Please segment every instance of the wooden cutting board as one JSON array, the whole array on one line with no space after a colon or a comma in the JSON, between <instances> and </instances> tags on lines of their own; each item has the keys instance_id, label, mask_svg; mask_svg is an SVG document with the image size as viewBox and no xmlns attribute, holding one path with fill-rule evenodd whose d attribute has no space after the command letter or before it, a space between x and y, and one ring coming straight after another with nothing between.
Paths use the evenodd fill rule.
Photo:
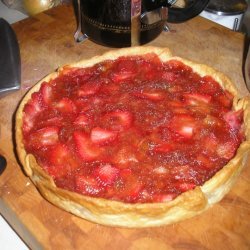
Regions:
<instances>
[{"instance_id":1,"label":"wooden cutting board","mask_svg":"<svg viewBox=\"0 0 250 250\"><path fill-rule=\"evenodd\" d=\"M250 160L247 164L230 193L218 204L214 206L205 213L177 224L157 228L137 229L112 228L91 223L70 214L52 205L43 199L28 178L23 173L16 156L14 135L13 131L15 111L21 99L30 87L47 74L62 65L100 54L111 49L93 43L89 40L80 44L76 44L73 39L73 34L76 28L76 23L71 6L61 6L31 18L19 22L13 25L17 35L21 50L22 70L22 89L0 100L0 153L6 157L8 162L7 168L0 178L0 211L28 245L32 249L161 249L238 249L250 249ZM244 84L241 70L244 38L242 34L233 32L200 17L196 17L192 20L181 24L170 24L172 32L163 33L155 40L150 45L170 48L175 55L181 56L201 63L205 63L223 72L233 80L243 95L248 94Z\"/></svg>"}]
</instances>

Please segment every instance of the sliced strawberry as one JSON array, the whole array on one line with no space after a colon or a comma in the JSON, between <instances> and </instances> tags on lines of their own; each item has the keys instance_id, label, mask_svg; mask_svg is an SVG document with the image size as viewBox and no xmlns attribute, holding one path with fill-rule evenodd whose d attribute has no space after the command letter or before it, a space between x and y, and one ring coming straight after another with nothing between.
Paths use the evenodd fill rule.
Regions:
<instances>
[{"instance_id":1,"label":"sliced strawberry","mask_svg":"<svg viewBox=\"0 0 250 250\"><path fill-rule=\"evenodd\" d=\"M73 134L73 139L76 146L76 149L79 155L83 160L88 161L92 161L96 159L97 159L101 152L101 149L92 143L92 142L88 136L83 132L79 131L75 131Z\"/></svg>"},{"instance_id":2,"label":"sliced strawberry","mask_svg":"<svg viewBox=\"0 0 250 250\"><path fill-rule=\"evenodd\" d=\"M57 143L59 139L58 138L59 128L55 126L50 126L52 127L46 127L38 130L32 133L31 134L29 140L29 144L33 146L35 148L40 148L45 146L49 146L53 145Z\"/></svg>"},{"instance_id":3,"label":"sliced strawberry","mask_svg":"<svg viewBox=\"0 0 250 250\"><path fill-rule=\"evenodd\" d=\"M167 194L157 194L153 195L153 201L156 202L167 202L173 200L175 197L176 199L177 194L171 193Z\"/></svg>"},{"instance_id":4,"label":"sliced strawberry","mask_svg":"<svg viewBox=\"0 0 250 250\"><path fill-rule=\"evenodd\" d=\"M171 173L175 180L188 179L193 178L193 172L189 170L191 170L189 165L183 165L179 166L175 166L170 169Z\"/></svg>"},{"instance_id":5,"label":"sliced strawberry","mask_svg":"<svg viewBox=\"0 0 250 250\"><path fill-rule=\"evenodd\" d=\"M45 166L47 165L43 166L46 172L56 180L58 177L59 179L67 175L68 172L66 167L64 166L66 165L53 165L49 164L51 165Z\"/></svg>"},{"instance_id":6,"label":"sliced strawberry","mask_svg":"<svg viewBox=\"0 0 250 250\"><path fill-rule=\"evenodd\" d=\"M122 195L122 199L128 201L128 202L132 202L137 199L138 199L139 196L141 191L142 191L143 187L142 183L133 175L132 170L129 174L129 171L126 171L126 174L122 173L121 177L124 184L123 189L121 195Z\"/></svg>"},{"instance_id":7,"label":"sliced strawberry","mask_svg":"<svg viewBox=\"0 0 250 250\"><path fill-rule=\"evenodd\" d=\"M121 178L125 178L125 179L131 175L132 174L132 170L128 168L123 168L125 169L120 170L120 174Z\"/></svg>"},{"instance_id":8,"label":"sliced strawberry","mask_svg":"<svg viewBox=\"0 0 250 250\"><path fill-rule=\"evenodd\" d=\"M25 132L26 132L30 131L34 124L34 120L38 113L42 111L44 107L43 108L41 97L42 96L38 93L33 93L31 97L31 100L25 105L24 110L25 116L24 114L24 119L23 128Z\"/></svg>"},{"instance_id":9,"label":"sliced strawberry","mask_svg":"<svg viewBox=\"0 0 250 250\"><path fill-rule=\"evenodd\" d=\"M181 125L181 127L180 127L176 130L178 134L179 134L185 137L186 138L190 138L194 135L193 134L194 129L192 125L191 126L189 125Z\"/></svg>"},{"instance_id":10,"label":"sliced strawberry","mask_svg":"<svg viewBox=\"0 0 250 250\"><path fill-rule=\"evenodd\" d=\"M43 110L42 99L40 94L36 92L34 93L33 93L31 98L33 98L29 101L29 105L33 106L35 114L36 113L38 113L42 111Z\"/></svg>"},{"instance_id":11,"label":"sliced strawberry","mask_svg":"<svg viewBox=\"0 0 250 250\"><path fill-rule=\"evenodd\" d=\"M111 74L111 80L117 83L133 78L137 73L137 66L136 61L132 60L120 60L117 66L117 70Z\"/></svg>"},{"instance_id":12,"label":"sliced strawberry","mask_svg":"<svg viewBox=\"0 0 250 250\"><path fill-rule=\"evenodd\" d=\"M94 178L89 176L81 175L76 175L75 178L76 187L77 191L83 194L88 195L96 195L102 191L103 189L103 188L99 186L97 180Z\"/></svg>"},{"instance_id":13,"label":"sliced strawberry","mask_svg":"<svg viewBox=\"0 0 250 250\"><path fill-rule=\"evenodd\" d=\"M153 169L153 172L160 175L163 174L167 174L169 172L167 168L163 166L157 166L157 167Z\"/></svg>"},{"instance_id":14,"label":"sliced strawberry","mask_svg":"<svg viewBox=\"0 0 250 250\"><path fill-rule=\"evenodd\" d=\"M187 138L188 139L193 137L194 131L196 127L195 120L191 115L183 114L177 114L179 115L174 116L171 121L170 124L170 129L174 131L185 138Z\"/></svg>"},{"instance_id":15,"label":"sliced strawberry","mask_svg":"<svg viewBox=\"0 0 250 250\"><path fill-rule=\"evenodd\" d=\"M168 82L169 83L170 83L176 80L178 77L176 73L170 71L166 71L162 73L162 79Z\"/></svg>"},{"instance_id":16,"label":"sliced strawberry","mask_svg":"<svg viewBox=\"0 0 250 250\"><path fill-rule=\"evenodd\" d=\"M73 71L72 67L68 66L70 65L66 65L61 68L60 69L59 73L62 74L67 75L68 74L72 75L74 73L72 72L77 72L77 69L73 69L75 70Z\"/></svg>"},{"instance_id":17,"label":"sliced strawberry","mask_svg":"<svg viewBox=\"0 0 250 250\"><path fill-rule=\"evenodd\" d=\"M212 105L200 104L198 105L189 105L188 109L190 110L188 111L192 111L192 112L197 114L197 116L201 116L199 115L204 116L206 114L210 114L213 110Z\"/></svg>"},{"instance_id":18,"label":"sliced strawberry","mask_svg":"<svg viewBox=\"0 0 250 250\"><path fill-rule=\"evenodd\" d=\"M119 110L115 110L115 111L110 112L105 115L104 120L105 124L111 129L120 131L121 130L127 129L131 127L133 119L132 113L131 113L128 111Z\"/></svg>"},{"instance_id":19,"label":"sliced strawberry","mask_svg":"<svg viewBox=\"0 0 250 250\"><path fill-rule=\"evenodd\" d=\"M182 114L186 114L190 113L190 109L189 111L186 107L180 107L182 108L177 107L173 107L172 110L172 111L174 114L175 115Z\"/></svg>"},{"instance_id":20,"label":"sliced strawberry","mask_svg":"<svg viewBox=\"0 0 250 250\"><path fill-rule=\"evenodd\" d=\"M178 114L183 114L191 112L189 110L189 109L186 108L186 106L183 106L183 102L176 100L168 100L168 104L173 113Z\"/></svg>"},{"instance_id":21,"label":"sliced strawberry","mask_svg":"<svg viewBox=\"0 0 250 250\"><path fill-rule=\"evenodd\" d=\"M106 94L113 94L119 90L120 89L120 85L115 83L116 82L109 82L109 83L102 86L102 92Z\"/></svg>"},{"instance_id":22,"label":"sliced strawberry","mask_svg":"<svg viewBox=\"0 0 250 250\"><path fill-rule=\"evenodd\" d=\"M172 144L168 143L160 143L162 144L158 144L153 147L153 151L157 153L167 153L173 150L174 148Z\"/></svg>"},{"instance_id":23,"label":"sliced strawberry","mask_svg":"<svg viewBox=\"0 0 250 250\"><path fill-rule=\"evenodd\" d=\"M214 136L213 135L209 135L202 139L202 147L203 151L210 153L214 152L216 147L217 147L218 143L219 143L218 139Z\"/></svg>"},{"instance_id":24,"label":"sliced strawberry","mask_svg":"<svg viewBox=\"0 0 250 250\"><path fill-rule=\"evenodd\" d=\"M243 111L241 110L237 110L239 111L230 111L225 114L224 115L223 117L224 119L228 124L230 128L234 130L238 130L240 129L243 118Z\"/></svg>"},{"instance_id":25,"label":"sliced strawberry","mask_svg":"<svg viewBox=\"0 0 250 250\"><path fill-rule=\"evenodd\" d=\"M126 184L126 186L123 190L123 199L127 200L128 202L132 202L136 200L139 197L141 190L142 192L143 186L139 181L130 181L130 182Z\"/></svg>"},{"instance_id":26,"label":"sliced strawberry","mask_svg":"<svg viewBox=\"0 0 250 250\"><path fill-rule=\"evenodd\" d=\"M40 124L39 122L39 126L44 127L56 126L59 127L63 125L63 117L56 116L54 117L48 118L47 120L43 120Z\"/></svg>"},{"instance_id":27,"label":"sliced strawberry","mask_svg":"<svg viewBox=\"0 0 250 250\"><path fill-rule=\"evenodd\" d=\"M164 99L165 97L165 92L163 91L155 90L151 90L151 91L135 92L133 94L138 97L143 98L145 98L152 101L160 101Z\"/></svg>"},{"instance_id":28,"label":"sliced strawberry","mask_svg":"<svg viewBox=\"0 0 250 250\"><path fill-rule=\"evenodd\" d=\"M75 125L84 126L88 124L89 124L90 120L90 118L85 114L84 113L80 113L76 118L74 121L74 123Z\"/></svg>"},{"instance_id":29,"label":"sliced strawberry","mask_svg":"<svg viewBox=\"0 0 250 250\"><path fill-rule=\"evenodd\" d=\"M49 162L50 164L48 168L48 172L53 176L57 178L60 177L64 176L69 173L78 168L78 164L76 160L68 148L66 144L64 144L59 143L52 147L49 153Z\"/></svg>"},{"instance_id":30,"label":"sliced strawberry","mask_svg":"<svg viewBox=\"0 0 250 250\"><path fill-rule=\"evenodd\" d=\"M221 127L223 124L223 120L220 119L215 116L211 115L207 115L203 120L204 125L211 127L216 127L214 126Z\"/></svg>"},{"instance_id":31,"label":"sliced strawberry","mask_svg":"<svg viewBox=\"0 0 250 250\"><path fill-rule=\"evenodd\" d=\"M174 85L169 85L171 86L167 89L169 93L174 93L172 94L182 92L184 87L182 85L172 84Z\"/></svg>"},{"instance_id":32,"label":"sliced strawberry","mask_svg":"<svg viewBox=\"0 0 250 250\"><path fill-rule=\"evenodd\" d=\"M140 67L141 73L144 77L146 79L151 80L158 76L159 76L159 75L156 69L155 68L153 63L149 61L144 61L140 62Z\"/></svg>"},{"instance_id":33,"label":"sliced strawberry","mask_svg":"<svg viewBox=\"0 0 250 250\"><path fill-rule=\"evenodd\" d=\"M94 76L95 70L94 70L90 68L84 68L84 70L81 66L81 68L73 68L68 66L64 66L63 69L63 74L65 74L69 75L71 79L75 80L78 83L83 83L87 81Z\"/></svg>"},{"instance_id":34,"label":"sliced strawberry","mask_svg":"<svg viewBox=\"0 0 250 250\"><path fill-rule=\"evenodd\" d=\"M117 83L122 82L129 79L133 78L136 74L137 73L129 72L120 72L116 73L112 73L112 74L111 78L113 82Z\"/></svg>"},{"instance_id":35,"label":"sliced strawberry","mask_svg":"<svg viewBox=\"0 0 250 250\"><path fill-rule=\"evenodd\" d=\"M64 77L62 78L66 80L71 83L69 84L77 85L85 82L92 78L94 76L95 70L88 68L83 69L82 67L78 68L67 65L62 68L60 68L59 73L59 77Z\"/></svg>"},{"instance_id":36,"label":"sliced strawberry","mask_svg":"<svg viewBox=\"0 0 250 250\"><path fill-rule=\"evenodd\" d=\"M229 92L227 90L223 90L225 91L221 94L216 96L216 100L226 108L230 108L232 107L233 99L233 95Z\"/></svg>"},{"instance_id":37,"label":"sliced strawberry","mask_svg":"<svg viewBox=\"0 0 250 250\"><path fill-rule=\"evenodd\" d=\"M91 130L90 137L92 141L93 142L99 144L104 144L112 142L116 139L118 134L117 133L116 131L107 130L99 127L96 127Z\"/></svg>"},{"instance_id":38,"label":"sliced strawberry","mask_svg":"<svg viewBox=\"0 0 250 250\"><path fill-rule=\"evenodd\" d=\"M105 101L104 98L103 98L99 96L92 96L90 99L89 97L89 101L91 101L92 105L103 105Z\"/></svg>"},{"instance_id":39,"label":"sliced strawberry","mask_svg":"<svg viewBox=\"0 0 250 250\"><path fill-rule=\"evenodd\" d=\"M178 100L174 100L170 99L172 100L168 100L168 105L172 108L183 108L183 102Z\"/></svg>"},{"instance_id":40,"label":"sliced strawberry","mask_svg":"<svg viewBox=\"0 0 250 250\"><path fill-rule=\"evenodd\" d=\"M76 111L76 107L73 101L70 99L66 97L62 98L61 100L54 104L54 106L59 112L67 114L65 113L74 113Z\"/></svg>"},{"instance_id":41,"label":"sliced strawberry","mask_svg":"<svg viewBox=\"0 0 250 250\"><path fill-rule=\"evenodd\" d=\"M202 78L202 81L200 86L199 89L200 92L213 96L220 92L221 90L221 88L219 84L210 76L206 76Z\"/></svg>"},{"instance_id":42,"label":"sliced strawberry","mask_svg":"<svg viewBox=\"0 0 250 250\"><path fill-rule=\"evenodd\" d=\"M37 114L37 112L34 106L29 104L26 104L24 108L24 111L25 115L24 113L23 124L23 128L24 132L29 132L32 128L34 124L34 120Z\"/></svg>"},{"instance_id":43,"label":"sliced strawberry","mask_svg":"<svg viewBox=\"0 0 250 250\"><path fill-rule=\"evenodd\" d=\"M154 70L156 66L157 68L157 65L161 65L162 63L162 62L158 56L155 53L151 52L153 53L148 53L143 55L143 62L144 60L148 63L153 65L152 69L153 68Z\"/></svg>"},{"instance_id":44,"label":"sliced strawberry","mask_svg":"<svg viewBox=\"0 0 250 250\"><path fill-rule=\"evenodd\" d=\"M113 158L113 162L120 165L124 165L128 164L132 162L138 162L138 160L136 156L135 151L133 148L122 148L115 154Z\"/></svg>"},{"instance_id":45,"label":"sliced strawberry","mask_svg":"<svg viewBox=\"0 0 250 250\"><path fill-rule=\"evenodd\" d=\"M98 80L94 80L90 81L89 79L89 81L85 83L78 89L77 93L79 97L84 97L96 94L99 90L101 86L101 84Z\"/></svg>"},{"instance_id":46,"label":"sliced strawberry","mask_svg":"<svg viewBox=\"0 0 250 250\"><path fill-rule=\"evenodd\" d=\"M182 183L177 183L176 186L181 192L184 192L195 188L196 185L193 183L184 182Z\"/></svg>"},{"instance_id":47,"label":"sliced strawberry","mask_svg":"<svg viewBox=\"0 0 250 250\"><path fill-rule=\"evenodd\" d=\"M117 67L117 71L122 72L136 72L137 70L136 71L137 67L137 63L136 60L123 59L121 58L122 59L118 62Z\"/></svg>"},{"instance_id":48,"label":"sliced strawberry","mask_svg":"<svg viewBox=\"0 0 250 250\"><path fill-rule=\"evenodd\" d=\"M185 65L185 64L180 61L173 59L169 61L168 60L167 65L170 67L171 71L182 69L180 70L184 71L186 68L186 70L190 68L189 67Z\"/></svg>"},{"instance_id":49,"label":"sliced strawberry","mask_svg":"<svg viewBox=\"0 0 250 250\"><path fill-rule=\"evenodd\" d=\"M76 98L78 99L74 99L74 103L77 108L77 110L78 110L82 113L83 113L91 109L92 107L92 100L89 98Z\"/></svg>"},{"instance_id":50,"label":"sliced strawberry","mask_svg":"<svg viewBox=\"0 0 250 250\"><path fill-rule=\"evenodd\" d=\"M203 154L199 154L196 159L196 160L199 165L200 166L205 167L207 169L212 169L214 166L213 162L206 156ZM212 152L216 151L215 150L215 149L214 147ZM212 150L212 145L211 148Z\"/></svg>"},{"instance_id":51,"label":"sliced strawberry","mask_svg":"<svg viewBox=\"0 0 250 250\"><path fill-rule=\"evenodd\" d=\"M50 85L46 82L42 83L41 87L42 99L44 103L44 104L49 105L51 103L52 99L52 86Z\"/></svg>"},{"instance_id":52,"label":"sliced strawberry","mask_svg":"<svg viewBox=\"0 0 250 250\"><path fill-rule=\"evenodd\" d=\"M119 175L120 170L117 168L109 164L104 164L99 166L94 170L93 175L102 186L112 185L115 182Z\"/></svg>"},{"instance_id":53,"label":"sliced strawberry","mask_svg":"<svg viewBox=\"0 0 250 250\"><path fill-rule=\"evenodd\" d=\"M126 73L120 74L122 73L112 73L112 74L111 78L113 82L117 83L118 81L118 83L123 81L131 77L129 73L125 74Z\"/></svg>"},{"instance_id":54,"label":"sliced strawberry","mask_svg":"<svg viewBox=\"0 0 250 250\"><path fill-rule=\"evenodd\" d=\"M220 144L218 145L216 150L216 154L217 153L219 157L229 160L235 155L236 151L237 145L235 145L231 142L226 142L228 143Z\"/></svg>"},{"instance_id":55,"label":"sliced strawberry","mask_svg":"<svg viewBox=\"0 0 250 250\"><path fill-rule=\"evenodd\" d=\"M50 163L57 166L62 165L64 165L67 161L68 156L69 158L70 152L68 148L65 144L64 144L59 143L53 147L50 152Z\"/></svg>"},{"instance_id":56,"label":"sliced strawberry","mask_svg":"<svg viewBox=\"0 0 250 250\"><path fill-rule=\"evenodd\" d=\"M189 105L198 105L202 103L207 104L211 102L212 97L211 95L195 93L186 93L182 96L184 96L185 102Z\"/></svg>"}]
</instances>

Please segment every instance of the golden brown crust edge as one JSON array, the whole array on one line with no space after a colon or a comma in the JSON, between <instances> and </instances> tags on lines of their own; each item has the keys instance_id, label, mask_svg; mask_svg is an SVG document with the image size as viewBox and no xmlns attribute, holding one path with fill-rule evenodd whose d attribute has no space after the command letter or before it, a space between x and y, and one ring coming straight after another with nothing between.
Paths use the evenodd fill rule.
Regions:
<instances>
[{"instance_id":1,"label":"golden brown crust edge","mask_svg":"<svg viewBox=\"0 0 250 250\"><path fill-rule=\"evenodd\" d=\"M39 166L32 155L26 155L22 141L22 114L25 103L29 100L33 92L38 91L42 82L47 81L56 77L59 73L53 73L44 78L33 87L23 99L16 113L16 138L18 155L26 173L31 179L44 197L52 203L73 214L96 223L112 226L130 227L133 228L157 226L175 223L201 213L213 204L221 200L230 189L241 170L245 162L246 156L250 148L250 96L246 97L240 100L236 89L229 79L221 73L205 65L197 64L181 58L176 57L172 57L171 53L167 48L144 47L135 47L111 51L99 56L70 65L65 67L89 67L104 60L112 60L125 55L137 55L149 53L155 53L164 61L175 59L179 60L192 67L192 69L201 75L211 75L220 83L222 87L228 90L235 96L233 108L237 110L243 108L244 112L244 122L246 129L246 141L242 143L237 152L236 156L213 177L202 186L189 191L182 194L172 201L164 203L140 204L127 204L120 202L88 197L61 189L56 187L51 177L46 174Z\"/></svg>"}]
</instances>

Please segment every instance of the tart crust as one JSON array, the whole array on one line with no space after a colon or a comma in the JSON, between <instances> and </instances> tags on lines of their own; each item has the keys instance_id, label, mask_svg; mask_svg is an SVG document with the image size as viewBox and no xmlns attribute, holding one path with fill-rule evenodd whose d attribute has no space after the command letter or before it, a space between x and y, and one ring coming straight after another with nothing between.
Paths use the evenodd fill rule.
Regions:
<instances>
[{"instance_id":1,"label":"tart crust","mask_svg":"<svg viewBox=\"0 0 250 250\"><path fill-rule=\"evenodd\" d=\"M177 57L173 57L168 48L144 47L134 47L110 51L101 56L97 56L90 59L67 65L50 74L37 83L34 87L30 89L19 105L16 115L16 136L17 152L26 174L28 175L40 192L43 197L55 205L69 212L87 220L104 225L136 228L157 226L171 224L191 217L201 213L222 199L229 190L245 164L250 148L250 95L240 98L238 91L231 81L223 74L205 65L199 64ZM95 198L86 196L59 188L55 184L53 180L37 163L34 156L26 153L23 142L22 127L23 110L25 105L31 97L32 93L39 90L42 82L56 78L58 74L62 69L74 67L90 67L105 60L114 60L121 56L141 55L154 52L163 62L173 59L179 60L190 67L201 76L208 75L212 76L223 88L228 90L234 95L233 108L235 110L244 109L244 128L246 140L240 145L234 158L230 160L227 164L202 186L198 186L194 189L183 193L173 200L161 203L155 203L131 204L99 198Z\"/></svg>"}]
</instances>

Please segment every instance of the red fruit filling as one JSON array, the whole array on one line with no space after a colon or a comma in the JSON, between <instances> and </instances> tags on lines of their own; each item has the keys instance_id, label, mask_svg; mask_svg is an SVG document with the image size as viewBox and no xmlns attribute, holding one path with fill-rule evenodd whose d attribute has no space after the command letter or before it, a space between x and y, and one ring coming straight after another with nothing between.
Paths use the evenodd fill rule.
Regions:
<instances>
[{"instance_id":1,"label":"red fruit filling","mask_svg":"<svg viewBox=\"0 0 250 250\"><path fill-rule=\"evenodd\" d=\"M152 53L146 56L122 57L114 61L105 61L87 69L73 68L64 68L56 79L43 83L39 91L33 94L30 100L24 107L23 126L24 145L28 153L32 153L46 172L52 176L57 186L74 192L94 197L98 197L132 203L161 202L172 200L180 194L203 184L225 165L236 153L237 149L244 138L242 130L242 111L232 111L232 104L233 97L228 91L224 91L216 81L210 76L201 77L193 72L191 68L175 60L163 63Z\"/></svg>"}]
</instances>

